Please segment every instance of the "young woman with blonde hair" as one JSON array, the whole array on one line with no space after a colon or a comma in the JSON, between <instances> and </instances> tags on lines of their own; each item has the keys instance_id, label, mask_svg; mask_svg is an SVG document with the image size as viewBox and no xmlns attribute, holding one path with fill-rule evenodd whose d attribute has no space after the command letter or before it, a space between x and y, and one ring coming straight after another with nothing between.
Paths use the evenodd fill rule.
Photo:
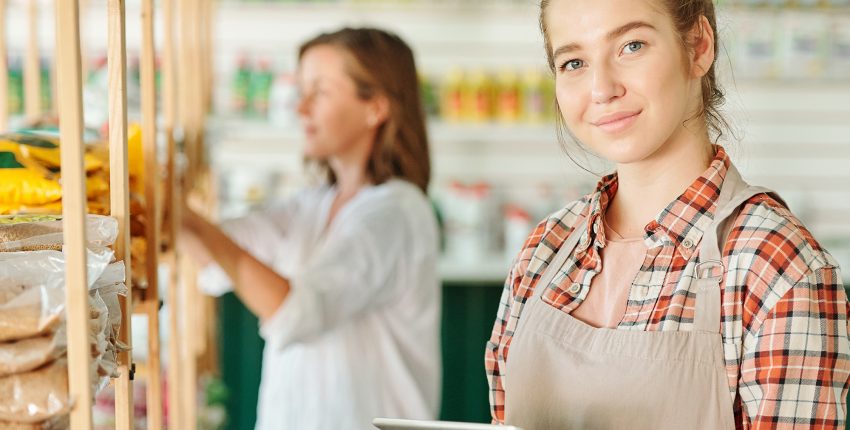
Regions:
<instances>
[{"instance_id":1,"label":"young woman with blonde hair","mask_svg":"<svg viewBox=\"0 0 850 430\"><path fill-rule=\"evenodd\" d=\"M529 237L509 275L486 355L493 421L532 429L844 429L850 360L848 333L848 303L837 263L773 192L745 184L723 147L716 144L723 124L718 108L723 97L714 75L718 36L712 0L542 0L540 20L549 61L555 77L557 103L565 126L580 145L615 164L617 172L602 178L594 192L546 218Z\"/></svg>"}]
</instances>

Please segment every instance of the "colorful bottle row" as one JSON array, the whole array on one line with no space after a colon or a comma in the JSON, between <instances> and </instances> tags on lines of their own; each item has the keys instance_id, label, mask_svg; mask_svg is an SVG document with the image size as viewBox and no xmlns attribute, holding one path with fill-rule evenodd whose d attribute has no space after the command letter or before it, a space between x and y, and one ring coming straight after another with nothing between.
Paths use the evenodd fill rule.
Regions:
<instances>
[{"instance_id":1,"label":"colorful bottle row","mask_svg":"<svg viewBox=\"0 0 850 430\"><path fill-rule=\"evenodd\" d=\"M548 73L537 69L532 69L521 72L511 69L504 69L494 73L479 69L467 70L455 69L438 78L424 76L421 79L423 99L426 111L431 116L451 123L473 123L496 122L509 124L524 123L534 124L548 122L554 118L555 112L554 83Z\"/></svg>"},{"instance_id":2,"label":"colorful bottle row","mask_svg":"<svg viewBox=\"0 0 850 430\"><path fill-rule=\"evenodd\" d=\"M231 92L232 110L236 114L248 116L266 117L269 111L269 102L272 88L275 78L275 73L272 69L270 60L263 58L256 62L252 62L244 55L239 58L232 84Z\"/></svg>"},{"instance_id":3,"label":"colorful bottle row","mask_svg":"<svg viewBox=\"0 0 850 430\"><path fill-rule=\"evenodd\" d=\"M497 72L454 69L443 75L424 74L420 76L421 94L425 110L429 117L455 123L481 123L485 122L516 123L542 123L551 121L555 114L553 80L546 71L535 69L520 71L507 68ZM229 103L230 113L240 116L268 119L279 125L290 125L296 120L297 88L293 71L286 67L273 68L271 59L263 58L253 61L245 54L237 59L236 69L232 76Z\"/></svg>"}]
</instances>

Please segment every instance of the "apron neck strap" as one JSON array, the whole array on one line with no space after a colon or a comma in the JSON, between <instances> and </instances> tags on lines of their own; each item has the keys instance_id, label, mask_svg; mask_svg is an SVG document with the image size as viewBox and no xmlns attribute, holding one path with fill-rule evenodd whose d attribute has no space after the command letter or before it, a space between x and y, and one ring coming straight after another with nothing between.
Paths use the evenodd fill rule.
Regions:
<instances>
[{"instance_id":1,"label":"apron neck strap","mask_svg":"<svg viewBox=\"0 0 850 430\"><path fill-rule=\"evenodd\" d=\"M740 207L753 196L764 193L769 193L775 196L774 192L766 188L751 186L744 181L734 165L730 165L721 188L720 196L717 201L714 219L705 231L701 240L698 262L695 275L698 284L695 306L694 329L700 331L719 332L721 329L720 322L722 310L721 295L721 284L727 271L722 258L722 251L731 232L732 225Z\"/></svg>"},{"instance_id":2,"label":"apron neck strap","mask_svg":"<svg viewBox=\"0 0 850 430\"><path fill-rule=\"evenodd\" d=\"M706 230L701 241L697 267L695 275L698 283L695 306L694 329L698 331L720 332L720 320L722 308L720 287L726 271L722 259L722 251L729 234L738 209L741 205L757 194L768 193L784 204L780 198L771 190L761 187L750 186L743 179L734 165L729 165L716 205L715 218ZM538 300L548 288L581 239L586 233L588 222L586 217L569 235L545 269L535 288L532 299Z\"/></svg>"},{"instance_id":3,"label":"apron neck strap","mask_svg":"<svg viewBox=\"0 0 850 430\"><path fill-rule=\"evenodd\" d=\"M547 266L537 284L534 290L533 297L535 300L539 299L548 288L558 272L563 266L566 261L573 252L580 240L586 233L588 222L587 217L575 229L568 234L567 238Z\"/></svg>"}]
</instances>

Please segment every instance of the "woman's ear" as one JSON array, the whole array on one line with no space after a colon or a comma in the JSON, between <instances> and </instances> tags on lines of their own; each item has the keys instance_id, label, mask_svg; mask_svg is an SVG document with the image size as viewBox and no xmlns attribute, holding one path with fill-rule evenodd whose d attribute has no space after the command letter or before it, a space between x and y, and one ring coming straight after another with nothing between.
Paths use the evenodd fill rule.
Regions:
<instances>
[{"instance_id":1,"label":"woman's ear","mask_svg":"<svg viewBox=\"0 0 850 430\"><path fill-rule=\"evenodd\" d=\"M389 100L384 94L377 94L369 102L367 117L367 125L370 127L375 127L384 123L389 118L390 104Z\"/></svg>"},{"instance_id":2,"label":"woman's ear","mask_svg":"<svg viewBox=\"0 0 850 430\"><path fill-rule=\"evenodd\" d=\"M691 71L692 77L698 79L707 74L713 63L716 55L715 44L715 35L708 20L705 16L701 16L697 23L691 31L690 38L692 42L691 59L692 64Z\"/></svg>"}]
</instances>

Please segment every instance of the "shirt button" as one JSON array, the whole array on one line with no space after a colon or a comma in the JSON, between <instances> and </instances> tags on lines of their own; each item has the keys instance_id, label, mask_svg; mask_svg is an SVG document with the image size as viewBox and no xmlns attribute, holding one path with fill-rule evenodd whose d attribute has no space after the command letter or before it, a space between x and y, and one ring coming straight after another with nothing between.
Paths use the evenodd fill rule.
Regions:
<instances>
[{"instance_id":1,"label":"shirt button","mask_svg":"<svg viewBox=\"0 0 850 430\"><path fill-rule=\"evenodd\" d=\"M569 292L573 294L577 294L581 289L581 285L577 283L574 283L570 286L569 291Z\"/></svg>"},{"instance_id":2,"label":"shirt button","mask_svg":"<svg viewBox=\"0 0 850 430\"><path fill-rule=\"evenodd\" d=\"M685 239L682 243L682 244L684 247L689 249L693 247L694 245L693 241L690 239Z\"/></svg>"}]
</instances>

